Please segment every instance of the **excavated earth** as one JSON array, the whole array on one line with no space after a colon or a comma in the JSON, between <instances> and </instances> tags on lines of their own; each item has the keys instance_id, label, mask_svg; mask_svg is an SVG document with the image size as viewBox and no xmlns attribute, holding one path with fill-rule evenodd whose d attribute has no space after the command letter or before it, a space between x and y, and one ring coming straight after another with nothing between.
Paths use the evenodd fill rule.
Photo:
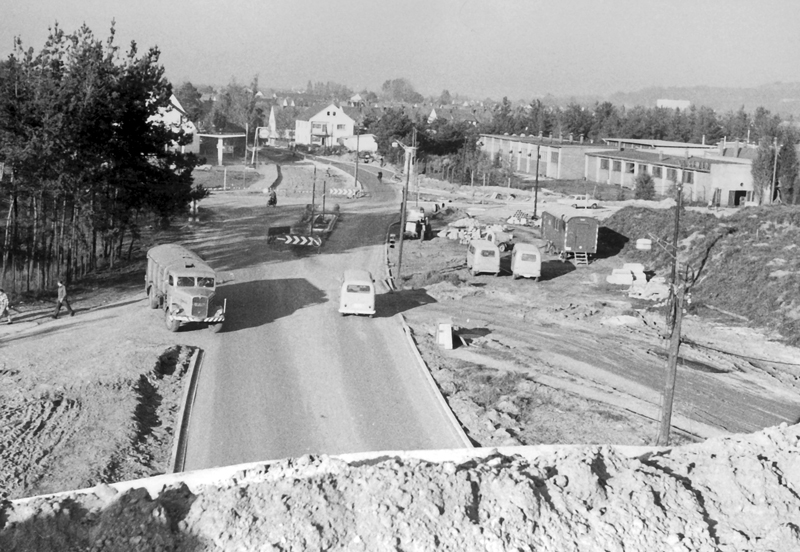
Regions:
<instances>
[{"instance_id":1,"label":"excavated earth","mask_svg":"<svg viewBox=\"0 0 800 552\"><path fill-rule=\"evenodd\" d=\"M389 455L364 461L308 456L244 470L222 484L190 488L185 485L171 486L152 496L143 487L122 492L104 484L86 493L32 499L5 505L0 513L4 527L0 535L0 549L22 551L57 550L126 551L131 550L198 551L202 550L273 551L337 550L488 550L586 551L659 550L682 551L787 551L800 549L800 505L800 427L783 425L748 435L735 435L671 449L632 450L607 446L535 447L483 451L483 458L436 462Z\"/></svg>"}]
</instances>

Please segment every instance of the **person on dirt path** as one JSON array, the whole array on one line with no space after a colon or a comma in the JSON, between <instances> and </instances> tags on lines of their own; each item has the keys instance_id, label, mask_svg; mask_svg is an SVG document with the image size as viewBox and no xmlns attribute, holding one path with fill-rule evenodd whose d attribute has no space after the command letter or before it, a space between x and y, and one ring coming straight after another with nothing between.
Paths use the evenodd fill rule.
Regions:
<instances>
[{"instance_id":1,"label":"person on dirt path","mask_svg":"<svg viewBox=\"0 0 800 552\"><path fill-rule=\"evenodd\" d=\"M274 189L270 189L268 203L267 202L268 207L275 207L277 204L277 195L275 190Z\"/></svg>"},{"instance_id":2,"label":"person on dirt path","mask_svg":"<svg viewBox=\"0 0 800 552\"><path fill-rule=\"evenodd\" d=\"M57 319L61 308L63 304L70 311L70 316L74 316L75 313L70 304L68 299L68 295L66 287L62 281L58 279L57 287L58 285L58 295L56 307L53 315L52 316L53 319Z\"/></svg>"},{"instance_id":3,"label":"person on dirt path","mask_svg":"<svg viewBox=\"0 0 800 552\"><path fill-rule=\"evenodd\" d=\"M378 171L377 176L377 180L378 178L379 183L382 182L383 175L382 171Z\"/></svg>"},{"instance_id":4,"label":"person on dirt path","mask_svg":"<svg viewBox=\"0 0 800 552\"><path fill-rule=\"evenodd\" d=\"M12 324L11 309L9 302L9 298L2 288L0 288L0 319L3 315L7 315L7 324Z\"/></svg>"}]
</instances>

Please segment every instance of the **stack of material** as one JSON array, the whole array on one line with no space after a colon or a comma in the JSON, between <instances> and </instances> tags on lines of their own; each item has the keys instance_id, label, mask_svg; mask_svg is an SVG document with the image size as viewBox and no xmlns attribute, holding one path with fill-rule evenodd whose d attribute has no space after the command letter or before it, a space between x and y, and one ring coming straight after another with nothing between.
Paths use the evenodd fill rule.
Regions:
<instances>
[{"instance_id":1,"label":"stack of material","mask_svg":"<svg viewBox=\"0 0 800 552\"><path fill-rule=\"evenodd\" d=\"M639 288L647 284L647 281L643 265L638 263L625 263L621 269L612 269L612 275L606 277L606 281L611 284L620 285L626 285Z\"/></svg>"},{"instance_id":2,"label":"stack of material","mask_svg":"<svg viewBox=\"0 0 800 552\"><path fill-rule=\"evenodd\" d=\"M526 226L536 218L531 214L527 214L520 210L519 210L512 216L505 221L509 224L519 225Z\"/></svg>"}]
</instances>

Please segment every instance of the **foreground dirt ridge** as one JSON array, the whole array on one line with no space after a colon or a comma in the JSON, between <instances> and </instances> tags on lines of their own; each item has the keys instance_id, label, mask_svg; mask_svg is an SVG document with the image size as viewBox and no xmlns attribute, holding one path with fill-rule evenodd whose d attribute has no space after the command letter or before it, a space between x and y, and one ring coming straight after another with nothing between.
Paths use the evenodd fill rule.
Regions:
<instances>
[{"instance_id":1,"label":"foreground dirt ridge","mask_svg":"<svg viewBox=\"0 0 800 552\"><path fill-rule=\"evenodd\" d=\"M357 462L329 456L305 457L252 467L221 483L190 487L183 483L166 487L153 497L144 487L121 492L105 484L85 493L71 493L6 502L0 510L0 549L5 550L260 550L645 550L706 551L763 550L784 551L800 549L800 448L800 425L782 425L749 435L735 435L670 449L630 449L607 446L544 446L443 452L440 462L383 453Z\"/></svg>"}]
</instances>

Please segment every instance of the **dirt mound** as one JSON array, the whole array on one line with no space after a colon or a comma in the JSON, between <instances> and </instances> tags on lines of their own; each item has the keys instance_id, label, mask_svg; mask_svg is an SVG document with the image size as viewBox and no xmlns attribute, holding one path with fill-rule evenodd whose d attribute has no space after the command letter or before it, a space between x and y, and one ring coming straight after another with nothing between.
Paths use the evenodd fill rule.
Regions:
<instances>
[{"instance_id":1,"label":"dirt mound","mask_svg":"<svg viewBox=\"0 0 800 552\"><path fill-rule=\"evenodd\" d=\"M745 317L755 324L777 330L792 346L800 342L800 300L796 292L800 283L800 258L796 255L800 236L800 206L771 206L770 208L746 209L722 220L713 215L688 211L682 212L679 248L679 261L690 264L696 271L697 281L692 294L693 308L697 309L707 305ZM665 244L671 244L675 213L674 208L669 210L626 207L604 221L608 247L620 246L627 259L645 264L645 269L666 272L672 260L664 249L655 245L651 251L637 251L634 246L638 238L655 236Z\"/></svg>"},{"instance_id":2,"label":"dirt mound","mask_svg":"<svg viewBox=\"0 0 800 552\"><path fill-rule=\"evenodd\" d=\"M667 450L653 449L638 456L627 456L625 450L604 446L551 447L507 449L469 460L435 462L390 456L355 463L331 457L303 457L241 472L228 484L191 490L185 486L168 488L152 499L144 488L120 493L105 485L88 494L37 498L5 506L1 513L0 548L23 551L47 549L128 550L363 550L651 550L797 550L800 544L797 525L800 482L799 426L782 425L753 435L738 435Z\"/></svg>"}]
</instances>

